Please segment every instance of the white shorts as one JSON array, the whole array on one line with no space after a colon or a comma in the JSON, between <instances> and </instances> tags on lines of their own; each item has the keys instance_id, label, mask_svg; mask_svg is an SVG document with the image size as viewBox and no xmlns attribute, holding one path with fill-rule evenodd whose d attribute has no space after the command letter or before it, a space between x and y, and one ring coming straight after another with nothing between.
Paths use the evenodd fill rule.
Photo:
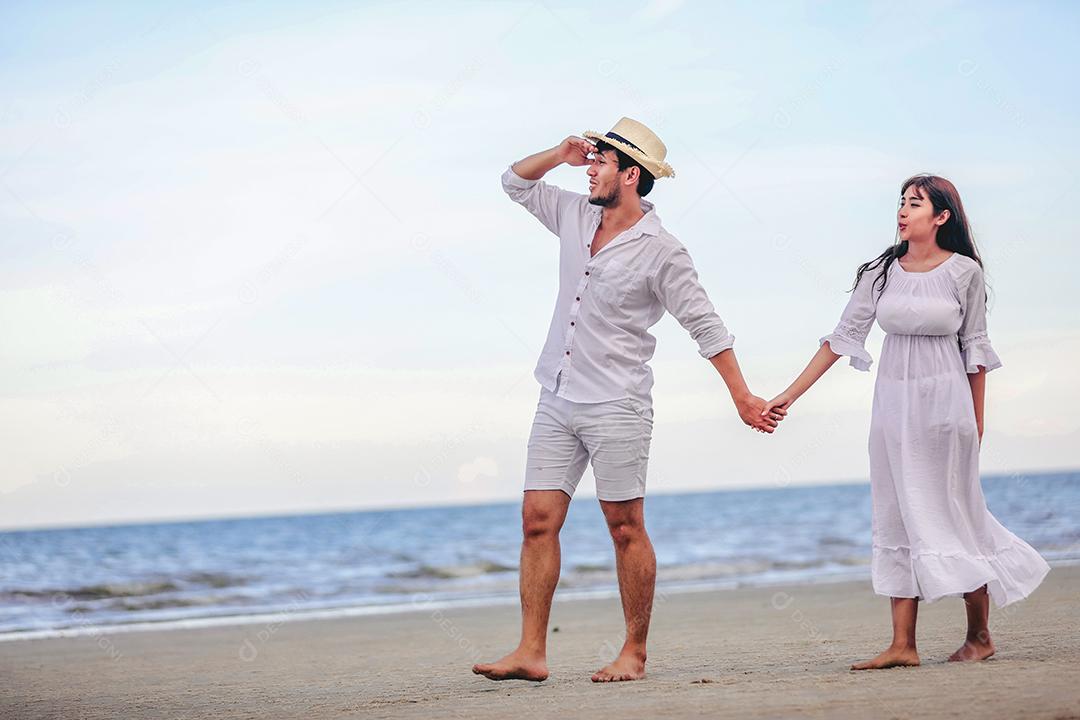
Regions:
<instances>
[{"instance_id":1,"label":"white shorts","mask_svg":"<svg viewBox=\"0 0 1080 720\"><path fill-rule=\"evenodd\" d=\"M606 501L624 501L644 496L647 464L653 421L652 407L637 399L629 398L597 403L576 403L557 396L552 391L542 388L528 443L525 490L561 490L572 497L590 459L595 480L597 498Z\"/></svg>"}]
</instances>

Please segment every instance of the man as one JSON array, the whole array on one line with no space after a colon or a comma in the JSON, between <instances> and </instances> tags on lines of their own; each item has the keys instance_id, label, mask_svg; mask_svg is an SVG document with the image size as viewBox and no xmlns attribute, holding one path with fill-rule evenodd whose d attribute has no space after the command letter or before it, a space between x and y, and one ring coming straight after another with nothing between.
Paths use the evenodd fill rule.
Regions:
<instances>
[{"instance_id":1,"label":"man","mask_svg":"<svg viewBox=\"0 0 1080 720\"><path fill-rule=\"evenodd\" d=\"M547 678L546 639L551 603L560 573L559 535L573 492L591 458L598 497L615 547L617 572L627 634L618 658L592 676L593 682L635 680L645 676L646 644L655 584L655 555L644 526L643 509L646 471L653 419L651 398L652 372L647 363L653 356L656 340L648 331L667 311L673 314L721 375L745 424L770 434L784 414L783 410L761 417L764 401L749 392L732 349L733 340L702 288L686 248L663 228L652 203L643 199L658 178L675 175L665 160L667 147L646 126L625 117L608 134L585 133L586 139L570 136L557 146L513 163L502 176L503 190L560 238L560 284L553 319L534 376L543 385L529 440L523 509L523 539L520 568L522 632L518 649L496 662L474 665L473 672L497 680L514 678L541 681ZM561 163L587 167L589 195L577 194L542 182L540 178Z\"/></svg>"}]
</instances>

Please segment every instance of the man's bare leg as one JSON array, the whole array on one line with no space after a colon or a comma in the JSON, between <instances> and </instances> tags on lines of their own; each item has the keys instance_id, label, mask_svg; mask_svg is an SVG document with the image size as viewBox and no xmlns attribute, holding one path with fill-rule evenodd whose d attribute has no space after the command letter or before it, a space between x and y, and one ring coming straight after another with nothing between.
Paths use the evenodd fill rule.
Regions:
<instances>
[{"instance_id":1,"label":"man's bare leg","mask_svg":"<svg viewBox=\"0 0 1080 720\"><path fill-rule=\"evenodd\" d=\"M559 534L565 520L571 496L560 490L529 490L524 493L522 510L523 530L519 580L522 618L521 640L516 650L496 662L475 664L472 671L493 680L518 679L541 681L547 679L546 646L547 631L553 595L559 578L561 558Z\"/></svg>"},{"instance_id":2,"label":"man's bare leg","mask_svg":"<svg viewBox=\"0 0 1080 720\"><path fill-rule=\"evenodd\" d=\"M949 657L949 661L977 661L986 659L992 656L996 650L990 635L988 627L989 605L990 599L985 585L977 590L964 595L968 625L967 634L964 644Z\"/></svg>"},{"instance_id":3,"label":"man's bare leg","mask_svg":"<svg viewBox=\"0 0 1080 720\"><path fill-rule=\"evenodd\" d=\"M916 626L918 603L918 598L895 598L891 599L893 629L893 641L889 648L874 658L852 665L851 670L883 669L899 666L918 666L920 662L916 647Z\"/></svg>"},{"instance_id":4,"label":"man's bare leg","mask_svg":"<svg viewBox=\"0 0 1080 720\"><path fill-rule=\"evenodd\" d=\"M592 676L593 682L628 681L645 677L646 645L655 587L656 565L655 555L644 525L643 498L619 502L600 501L615 548L617 573L626 627L626 639L617 658Z\"/></svg>"}]
</instances>

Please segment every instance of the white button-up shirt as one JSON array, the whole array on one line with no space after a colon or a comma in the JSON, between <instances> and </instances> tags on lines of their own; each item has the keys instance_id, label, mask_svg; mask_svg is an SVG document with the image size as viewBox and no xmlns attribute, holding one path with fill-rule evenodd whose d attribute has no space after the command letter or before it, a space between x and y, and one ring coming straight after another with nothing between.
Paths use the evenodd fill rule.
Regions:
<instances>
[{"instance_id":1,"label":"white button-up shirt","mask_svg":"<svg viewBox=\"0 0 1080 720\"><path fill-rule=\"evenodd\" d=\"M602 218L602 207L590 204L587 195L576 193L536 180L527 180L517 175L510 166L502 176L502 188L514 201L524 206L560 239L559 290L547 338L533 374L546 389L556 392L556 378L561 374L556 395L571 401L590 403L633 397L650 404L653 374L648 362L654 355L656 340L648 331L668 310L698 344L700 355L707 359L733 346L734 339L716 312L698 278L687 248L663 228L652 203L642 198L643 218L591 256L591 245Z\"/></svg>"}]
</instances>

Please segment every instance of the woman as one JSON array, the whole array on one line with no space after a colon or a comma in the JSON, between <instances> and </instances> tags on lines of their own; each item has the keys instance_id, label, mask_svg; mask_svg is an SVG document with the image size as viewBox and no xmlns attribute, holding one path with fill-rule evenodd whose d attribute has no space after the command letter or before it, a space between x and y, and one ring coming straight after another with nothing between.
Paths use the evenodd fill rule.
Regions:
<instances>
[{"instance_id":1,"label":"woman","mask_svg":"<svg viewBox=\"0 0 1080 720\"><path fill-rule=\"evenodd\" d=\"M985 373L1001 366L985 330L986 293L981 264L957 190L946 178L920 174L903 183L898 218L898 242L858 269L853 293L833 333L821 339L819 351L789 388L766 405L763 415L776 408L788 409L842 355L850 356L850 365L867 372L872 361L863 344L875 318L886 332L875 389L869 440L873 539L872 579L875 592L892 597L893 640L891 646L873 659L853 665L851 669L870 669L919 664L915 635L918 599L930 602L945 596L964 595L968 625L966 641L949 659L953 661L986 659L996 651L987 628L990 597L1000 607L1029 596L1050 569L1038 552L1003 527L988 510L980 487L978 461L984 422Z\"/></svg>"}]
</instances>

